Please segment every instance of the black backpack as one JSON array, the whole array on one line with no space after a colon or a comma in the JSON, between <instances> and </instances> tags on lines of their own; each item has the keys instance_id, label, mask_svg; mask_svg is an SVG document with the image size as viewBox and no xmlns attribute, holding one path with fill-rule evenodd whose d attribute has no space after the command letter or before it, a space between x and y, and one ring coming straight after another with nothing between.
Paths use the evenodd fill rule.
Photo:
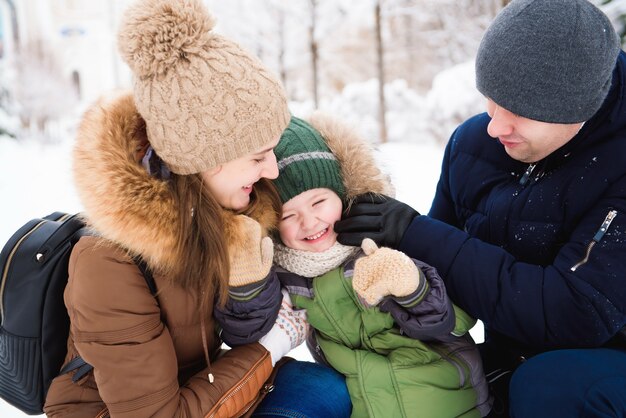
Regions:
<instances>
[{"instance_id":1,"label":"black backpack","mask_svg":"<svg viewBox=\"0 0 626 418\"><path fill-rule=\"evenodd\" d=\"M67 341L69 330L69 318L64 304L63 295L68 278L68 262L73 245L84 235L89 233L79 216L56 212L45 217L31 220L13 234L0 253L0 322L0 398L28 414L41 414L48 389L53 378L66 371L80 368L80 376L91 370L90 366L79 358L74 360L72 368L60 370L67 351ZM141 260L135 259L152 293L156 295L156 286L147 266Z\"/></svg>"}]
</instances>

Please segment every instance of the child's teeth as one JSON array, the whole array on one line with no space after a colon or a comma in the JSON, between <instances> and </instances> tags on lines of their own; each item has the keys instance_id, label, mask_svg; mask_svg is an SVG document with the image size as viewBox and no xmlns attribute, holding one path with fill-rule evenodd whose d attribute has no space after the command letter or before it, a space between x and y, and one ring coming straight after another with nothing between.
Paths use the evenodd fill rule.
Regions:
<instances>
[{"instance_id":1,"label":"child's teeth","mask_svg":"<svg viewBox=\"0 0 626 418\"><path fill-rule=\"evenodd\" d=\"M325 233L327 229L325 229L321 231L317 234L309 237L304 238L307 240L314 240L320 237Z\"/></svg>"}]
</instances>

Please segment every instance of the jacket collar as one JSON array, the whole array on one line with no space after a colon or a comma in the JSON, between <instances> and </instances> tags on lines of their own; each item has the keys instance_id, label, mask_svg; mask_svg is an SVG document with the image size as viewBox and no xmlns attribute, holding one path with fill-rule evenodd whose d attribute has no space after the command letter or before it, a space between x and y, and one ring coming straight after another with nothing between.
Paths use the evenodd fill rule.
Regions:
<instances>
[{"instance_id":1,"label":"jacket collar","mask_svg":"<svg viewBox=\"0 0 626 418\"><path fill-rule=\"evenodd\" d=\"M576 153L590 146L595 145L604 140L609 140L618 132L626 129L626 103L624 96L624 88L626 80L626 53L620 52L612 78L612 84L608 94L601 107L591 119L587 121L578 134L570 141L550 156L551 165L555 165L559 162L569 157L571 153Z\"/></svg>"}]
</instances>

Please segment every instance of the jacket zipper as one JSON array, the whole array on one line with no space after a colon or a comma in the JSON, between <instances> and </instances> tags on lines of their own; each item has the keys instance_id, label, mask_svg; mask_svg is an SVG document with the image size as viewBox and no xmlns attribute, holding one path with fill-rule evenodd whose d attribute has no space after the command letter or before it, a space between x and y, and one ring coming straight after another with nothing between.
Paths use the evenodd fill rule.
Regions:
<instances>
[{"instance_id":1,"label":"jacket zipper","mask_svg":"<svg viewBox=\"0 0 626 418\"><path fill-rule=\"evenodd\" d=\"M106 407L99 413L98 414L95 418L109 418L110 416L109 412L107 407Z\"/></svg>"},{"instance_id":2,"label":"jacket zipper","mask_svg":"<svg viewBox=\"0 0 626 418\"><path fill-rule=\"evenodd\" d=\"M241 390L246 384L254 375L254 371L261 366L266 356L269 355L269 351L265 356L263 356L254 369L250 371L249 375L242 381L224 398L217 404L214 412L210 415L205 416L205 418L214 418L218 411L220 407ZM239 416L244 415L250 407L254 404L255 398ZM268 388L268 392L273 390L273 386L270 391ZM259 394L257 397L261 395Z\"/></svg>"},{"instance_id":3,"label":"jacket zipper","mask_svg":"<svg viewBox=\"0 0 626 418\"><path fill-rule=\"evenodd\" d=\"M0 315L2 320L2 324L4 324L5 315L4 314L4 293L6 281L11 264L12 259L22 243L24 241L35 231L44 224L47 220L42 220L41 222L37 223L34 227L21 237L12 249L7 258L7 261L3 271L2 276L0 288Z\"/></svg>"},{"instance_id":4,"label":"jacket zipper","mask_svg":"<svg viewBox=\"0 0 626 418\"><path fill-rule=\"evenodd\" d=\"M4 322L4 292L6 280L9 272L12 259L22 243L35 231L45 223L48 222L48 219L43 219L34 226L26 233L21 237L12 249L7 258L7 261L2 273L2 277L0 283L0 312L1 326ZM66 214L57 219L53 222L61 222L70 217L70 214ZM36 260L41 263L44 254L37 253L36 256Z\"/></svg>"},{"instance_id":5,"label":"jacket zipper","mask_svg":"<svg viewBox=\"0 0 626 418\"><path fill-rule=\"evenodd\" d=\"M610 210L604 220L600 227L596 232L591 242L587 246L584 258L569 269L573 272L576 271L579 267L585 264L588 260L590 256L591 251L595 245L595 244L599 242L605 234L614 219L617 215L617 210Z\"/></svg>"},{"instance_id":6,"label":"jacket zipper","mask_svg":"<svg viewBox=\"0 0 626 418\"><path fill-rule=\"evenodd\" d=\"M271 392L276 388L273 384L269 384L265 383L262 387L259 392L259 395L252 401L240 412L240 416L245 416L252 407L259 402L259 398L264 396Z\"/></svg>"},{"instance_id":7,"label":"jacket zipper","mask_svg":"<svg viewBox=\"0 0 626 418\"><path fill-rule=\"evenodd\" d=\"M528 166L526 170L520 179L519 182L520 185L523 186L527 183L529 179L537 165L537 163L533 163Z\"/></svg>"}]
</instances>

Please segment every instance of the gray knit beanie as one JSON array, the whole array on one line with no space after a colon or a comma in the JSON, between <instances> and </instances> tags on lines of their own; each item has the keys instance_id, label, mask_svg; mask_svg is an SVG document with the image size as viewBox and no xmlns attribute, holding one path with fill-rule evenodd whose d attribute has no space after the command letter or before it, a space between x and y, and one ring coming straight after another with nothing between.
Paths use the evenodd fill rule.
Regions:
<instances>
[{"instance_id":1,"label":"gray knit beanie","mask_svg":"<svg viewBox=\"0 0 626 418\"><path fill-rule=\"evenodd\" d=\"M598 111L609 91L613 72L620 49L619 39L607 16L587 0L513 0L496 17L486 32L479 47L476 59L476 83L479 91L500 106L518 115L535 120L552 123L576 123L588 120Z\"/></svg>"}]
</instances>

